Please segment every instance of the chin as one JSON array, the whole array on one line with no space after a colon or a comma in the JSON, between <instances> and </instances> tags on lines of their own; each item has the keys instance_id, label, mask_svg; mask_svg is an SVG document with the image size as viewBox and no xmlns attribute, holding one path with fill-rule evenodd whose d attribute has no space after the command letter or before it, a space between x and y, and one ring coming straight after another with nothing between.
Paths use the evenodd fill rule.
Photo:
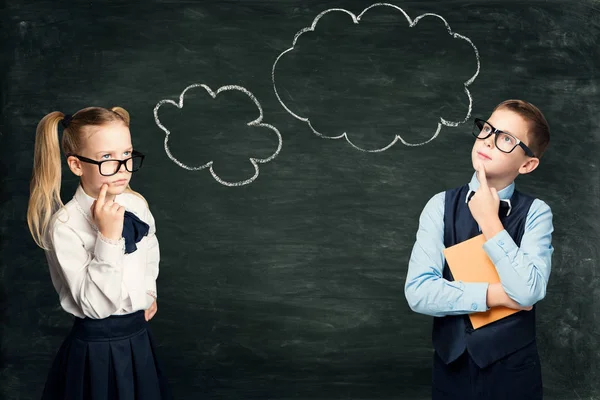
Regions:
<instances>
[{"instance_id":1,"label":"chin","mask_svg":"<svg viewBox=\"0 0 600 400\"><path fill-rule=\"evenodd\" d=\"M121 186L111 187L109 189L109 193L112 195L119 195L125 192L125 191L128 186L129 185L125 185Z\"/></svg>"}]
</instances>

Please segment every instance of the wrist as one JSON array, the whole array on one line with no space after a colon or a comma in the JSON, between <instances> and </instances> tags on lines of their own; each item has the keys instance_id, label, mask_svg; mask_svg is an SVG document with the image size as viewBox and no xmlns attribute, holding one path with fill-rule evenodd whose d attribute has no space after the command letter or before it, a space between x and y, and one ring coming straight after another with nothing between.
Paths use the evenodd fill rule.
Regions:
<instances>
[{"instance_id":1,"label":"wrist","mask_svg":"<svg viewBox=\"0 0 600 400\"><path fill-rule=\"evenodd\" d=\"M496 307L500 306L504 306L505 300L506 295L500 283L493 283L488 286L486 300L488 308Z\"/></svg>"},{"instance_id":2,"label":"wrist","mask_svg":"<svg viewBox=\"0 0 600 400\"><path fill-rule=\"evenodd\" d=\"M121 239L122 235L121 233L106 232L101 230L99 230L99 233L106 239L113 241L118 241Z\"/></svg>"},{"instance_id":3,"label":"wrist","mask_svg":"<svg viewBox=\"0 0 600 400\"><path fill-rule=\"evenodd\" d=\"M98 231L100 240L101 240L109 244L116 245L120 245L122 239L121 235L105 235L102 231Z\"/></svg>"},{"instance_id":4,"label":"wrist","mask_svg":"<svg viewBox=\"0 0 600 400\"><path fill-rule=\"evenodd\" d=\"M487 220L483 221L480 225L481 230L487 241L502 231L504 228L500 220L497 216L492 217Z\"/></svg>"}]
</instances>

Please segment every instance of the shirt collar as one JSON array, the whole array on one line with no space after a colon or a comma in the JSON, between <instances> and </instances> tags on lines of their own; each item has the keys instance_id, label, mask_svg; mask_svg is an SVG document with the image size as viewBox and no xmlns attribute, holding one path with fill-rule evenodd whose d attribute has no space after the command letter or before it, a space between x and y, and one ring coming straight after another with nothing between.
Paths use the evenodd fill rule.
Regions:
<instances>
[{"instance_id":1,"label":"shirt collar","mask_svg":"<svg viewBox=\"0 0 600 400\"><path fill-rule=\"evenodd\" d=\"M514 181L504 188L498 191L498 195L500 200L508 204L509 208L507 215L509 215L512 208L511 202L510 200L513 194L515 189L515 185ZM479 188L480 184L477 177L477 172L475 172L472 177L469 183L469 190L466 195L465 202L468 202L470 194L475 191Z\"/></svg>"}]
</instances>

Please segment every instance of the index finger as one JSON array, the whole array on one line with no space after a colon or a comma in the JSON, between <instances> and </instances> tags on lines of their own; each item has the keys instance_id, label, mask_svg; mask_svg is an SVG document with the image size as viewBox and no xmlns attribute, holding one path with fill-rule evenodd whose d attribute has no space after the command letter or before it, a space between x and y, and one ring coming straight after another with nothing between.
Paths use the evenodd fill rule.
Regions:
<instances>
[{"instance_id":1,"label":"index finger","mask_svg":"<svg viewBox=\"0 0 600 400\"><path fill-rule=\"evenodd\" d=\"M97 200L97 205L102 206L104 205L105 201L106 194L108 186L107 184L103 184L101 187Z\"/></svg>"},{"instance_id":2,"label":"index finger","mask_svg":"<svg viewBox=\"0 0 600 400\"><path fill-rule=\"evenodd\" d=\"M484 164L483 162L479 164L478 175L478 179L482 187L487 188L488 186L485 168Z\"/></svg>"}]
</instances>

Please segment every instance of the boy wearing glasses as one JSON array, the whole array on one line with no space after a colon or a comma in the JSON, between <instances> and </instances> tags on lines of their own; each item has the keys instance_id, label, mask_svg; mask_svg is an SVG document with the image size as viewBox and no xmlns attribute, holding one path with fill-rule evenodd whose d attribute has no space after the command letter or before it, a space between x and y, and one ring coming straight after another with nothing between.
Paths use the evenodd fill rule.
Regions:
<instances>
[{"instance_id":1,"label":"boy wearing glasses","mask_svg":"<svg viewBox=\"0 0 600 400\"><path fill-rule=\"evenodd\" d=\"M553 230L551 209L545 202L515 190L514 180L518 175L530 173L538 167L541 158L549 143L549 126L542 113L532 104L519 100L507 100L497 106L487 121L475 119L473 134L476 138L471 155L475 172L469 184L437 194L429 200L422 212L406 278L405 295L412 310L434 317L432 340L434 349L432 399L511 399L543 399L541 371L535 333L535 304L544 298L550 273L552 252L551 237ZM497 283L454 281L443 254L444 249L480 234L486 238L484 249L495 266L501 281ZM468 317L469 313L484 312L495 306L504 306L521 311L498 321L474 330Z\"/></svg>"}]
</instances>

